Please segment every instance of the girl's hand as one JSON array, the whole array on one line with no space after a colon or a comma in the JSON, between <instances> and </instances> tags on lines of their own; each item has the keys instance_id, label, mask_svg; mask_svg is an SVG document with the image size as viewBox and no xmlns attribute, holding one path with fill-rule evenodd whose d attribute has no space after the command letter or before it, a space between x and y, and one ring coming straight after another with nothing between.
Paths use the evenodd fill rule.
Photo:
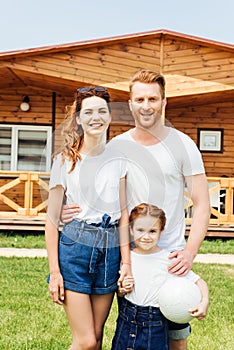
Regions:
<instances>
[{"instance_id":1,"label":"girl's hand","mask_svg":"<svg viewBox=\"0 0 234 350\"><path fill-rule=\"evenodd\" d=\"M118 290L120 294L125 294L131 292L133 288L134 284L134 278L131 276L126 276L122 282L118 281L119 290Z\"/></svg>"},{"instance_id":2,"label":"girl's hand","mask_svg":"<svg viewBox=\"0 0 234 350\"><path fill-rule=\"evenodd\" d=\"M64 289L63 278L60 272L55 272L50 274L49 290L50 296L53 302L58 303L56 304L62 305L64 301Z\"/></svg>"},{"instance_id":3,"label":"girl's hand","mask_svg":"<svg viewBox=\"0 0 234 350\"><path fill-rule=\"evenodd\" d=\"M204 302L202 301L194 308L189 310L190 314L194 317L195 317L199 320L203 320L206 317L208 308L208 302Z\"/></svg>"}]
</instances>

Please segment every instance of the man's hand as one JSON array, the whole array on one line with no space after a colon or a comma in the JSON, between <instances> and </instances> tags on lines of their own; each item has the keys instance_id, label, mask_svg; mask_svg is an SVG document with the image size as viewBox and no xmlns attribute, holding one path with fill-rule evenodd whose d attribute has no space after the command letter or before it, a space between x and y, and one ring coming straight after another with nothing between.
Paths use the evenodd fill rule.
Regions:
<instances>
[{"instance_id":1,"label":"man's hand","mask_svg":"<svg viewBox=\"0 0 234 350\"><path fill-rule=\"evenodd\" d=\"M189 272L192 267L193 261L193 259L191 255L188 251L184 250L180 250L182 251L175 251L169 254L169 259L174 259L172 263L168 266L168 269L169 273L174 274L178 276L184 276Z\"/></svg>"},{"instance_id":2,"label":"man's hand","mask_svg":"<svg viewBox=\"0 0 234 350\"><path fill-rule=\"evenodd\" d=\"M75 216L81 212L83 210L78 206L80 205L74 204L70 204L68 205L64 205L62 206L61 215L61 221L64 223L68 223L72 221L74 216Z\"/></svg>"}]
</instances>

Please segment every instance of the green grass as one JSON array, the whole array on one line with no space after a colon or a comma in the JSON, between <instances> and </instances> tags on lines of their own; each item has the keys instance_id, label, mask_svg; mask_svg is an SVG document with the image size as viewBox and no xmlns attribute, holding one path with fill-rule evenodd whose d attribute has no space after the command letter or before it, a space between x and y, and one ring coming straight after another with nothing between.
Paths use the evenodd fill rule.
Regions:
<instances>
[{"instance_id":1,"label":"green grass","mask_svg":"<svg viewBox=\"0 0 234 350\"><path fill-rule=\"evenodd\" d=\"M45 248L45 244L44 235L41 233L36 233L34 234L22 232L21 233L13 232L3 233L3 231L0 235L0 247L28 248ZM204 240L204 241L198 253L211 253L234 254L234 239L212 239L208 238Z\"/></svg>"},{"instance_id":2,"label":"green grass","mask_svg":"<svg viewBox=\"0 0 234 350\"><path fill-rule=\"evenodd\" d=\"M48 270L47 259L41 258L2 258L0 260L1 271L0 278L0 327L1 331L0 344L0 350L66 350L70 346L71 339L69 327L62 307L52 303L49 297L46 280ZM210 305L208 315L206 320L200 322L196 320L191 322L192 328L192 333L189 339L189 350L202 350L206 349L217 350L234 350L233 337L234 312L233 301L234 279L234 266L226 265L207 264L194 263L194 271L200 274L208 283L210 290ZM114 302L110 315L106 324L103 350L109 350L111 347L111 339L113 335L117 313L116 300Z\"/></svg>"},{"instance_id":3,"label":"green grass","mask_svg":"<svg viewBox=\"0 0 234 350\"><path fill-rule=\"evenodd\" d=\"M212 239L208 238L204 240L201 247L200 248L199 253L205 254L208 253L230 254L234 254L234 239Z\"/></svg>"},{"instance_id":4,"label":"green grass","mask_svg":"<svg viewBox=\"0 0 234 350\"><path fill-rule=\"evenodd\" d=\"M0 232L0 247L24 248L37 248L41 249L45 248L45 241L44 234L38 233L33 234L25 232L20 233L18 232Z\"/></svg>"}]
</instances>

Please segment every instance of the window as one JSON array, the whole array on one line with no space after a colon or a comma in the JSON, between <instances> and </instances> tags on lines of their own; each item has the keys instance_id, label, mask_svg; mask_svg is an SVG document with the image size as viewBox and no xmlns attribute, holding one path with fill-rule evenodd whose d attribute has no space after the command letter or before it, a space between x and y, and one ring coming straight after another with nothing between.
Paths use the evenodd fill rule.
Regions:
<instances>
[{"instance_id":1,"label":"window","mask_svg":"<svg viewBox=\"0 0 234 350\"><path fill-rule=\"evenodd\" d=\"M7 170L16 171L14 170L49 172L51 164L51 135L52 137L51 127L35 126L4 125L0 125L0 170Z\"/></svg>"}]
</instances>

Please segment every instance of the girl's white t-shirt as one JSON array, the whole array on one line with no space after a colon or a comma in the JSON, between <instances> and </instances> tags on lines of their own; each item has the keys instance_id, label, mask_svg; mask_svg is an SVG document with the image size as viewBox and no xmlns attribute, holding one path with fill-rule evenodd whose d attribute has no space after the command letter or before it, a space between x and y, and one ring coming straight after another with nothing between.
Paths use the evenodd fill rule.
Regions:
<instances>
[{"instance_id":1,"label":"girl's white t-shirt","mask_svg":"<svg viewBox=\"0 0 234 350\"><path fill-rule=\"evenodd\" d=\"M131 302L137 305L146 306L150 306L159 307L158 301L158 297L159 291L162 286L168 277L172 276L168 271L168 266L172 260L168 258L169 252L164 250L159 250L161 251L151 254L138 254L131 250L131 260L132 274L134 278L134 287L133 291L125 295L125 298ZM175 276L174 278L187 278L195 283L200 277L191 270L187 275L183 277L179 277Z\"/></svg>"},{"instance_id":2,"label":"girl's white t-shirt","mask_svg":"<svg viewBox=\"0 0 234 350\"><path fill-rule=\"evenodd\" d=\"M77 161L75 168L70 174L69 171L71 168L71 161L66 158L63 164L61 154L57 155L52 166L49 187L49 189L55 188L57 185L61 185L64 189L66 197L66 204L77 204L83 209L80 213L74 217L74 219L83 220L89 223L98 223L102 221L102 216L106 213L111 216L111 222L117 221L120 217L120 203L119 199L120 181L126 174L126 162L121 153L106 145L104 152L97 156L83 156L81 161Z\"/></svg>"}]
</instances>

